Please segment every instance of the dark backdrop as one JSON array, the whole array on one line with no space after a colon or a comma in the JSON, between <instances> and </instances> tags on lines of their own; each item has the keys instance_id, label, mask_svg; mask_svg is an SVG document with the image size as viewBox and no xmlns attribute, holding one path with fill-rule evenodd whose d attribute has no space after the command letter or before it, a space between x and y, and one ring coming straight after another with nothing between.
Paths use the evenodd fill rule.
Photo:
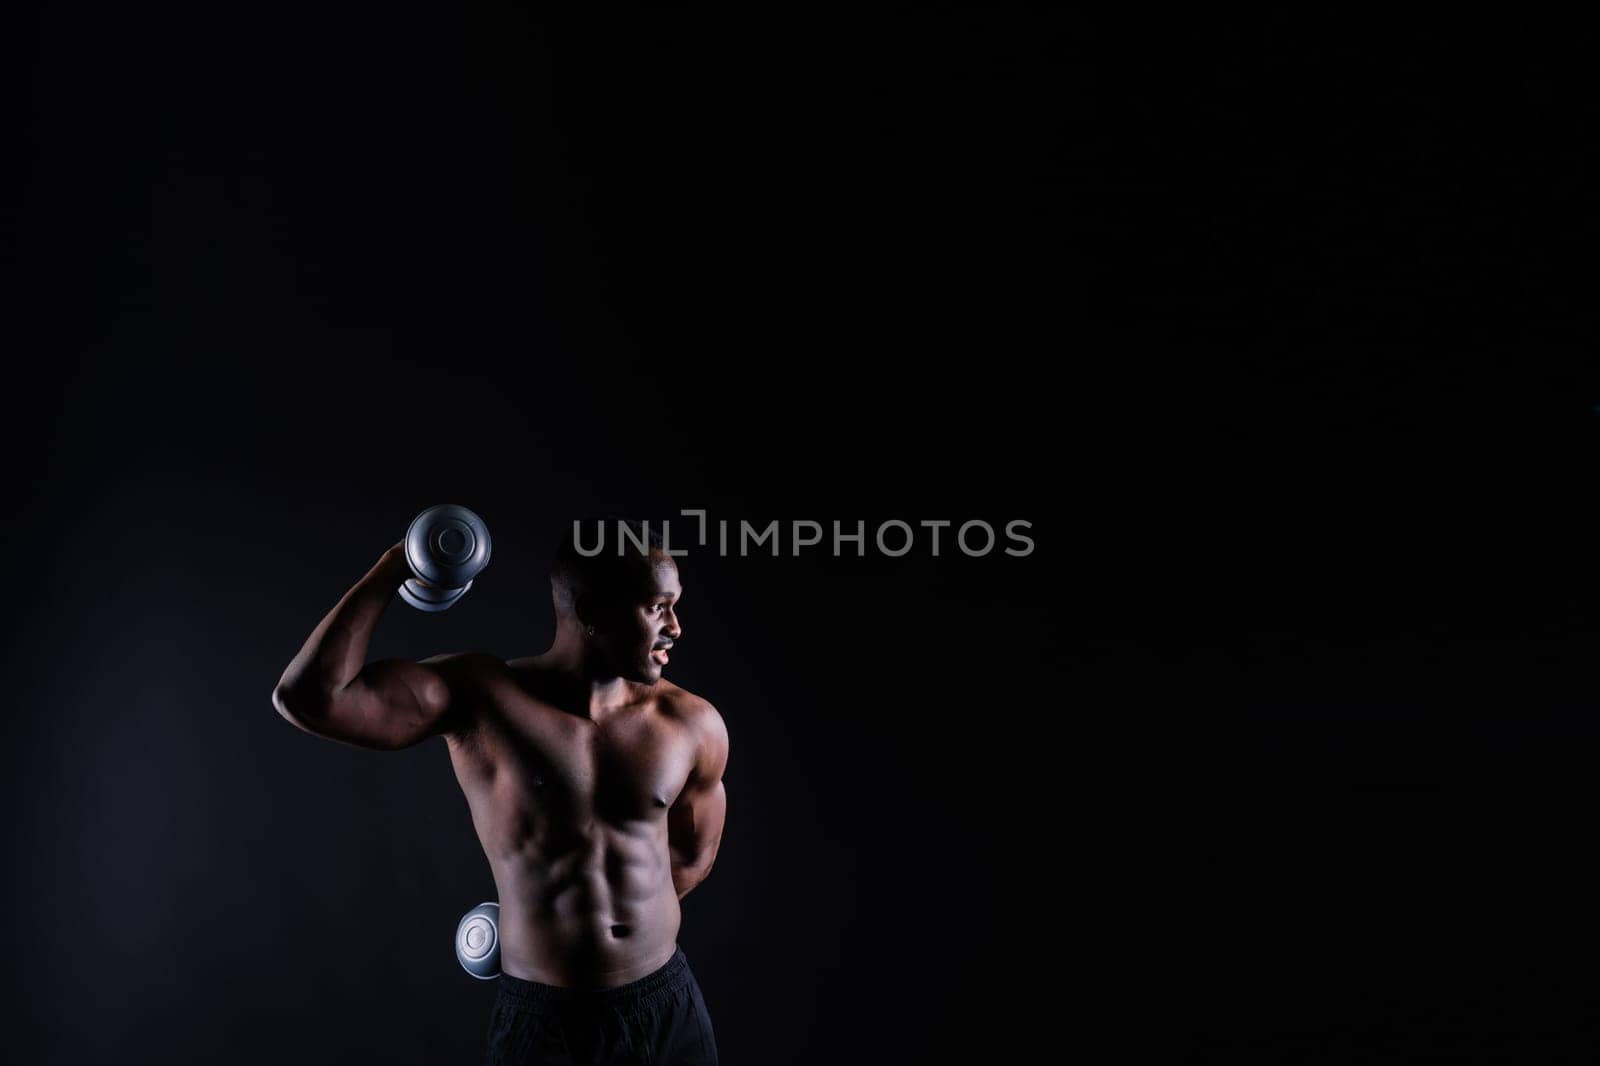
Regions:
<instances>
[{"instance_id":1,"label":"dark backdrop","mask_svg":"<svg viewBox=\"0 0 1600 1066\"><path fill-rule=\"evenodd\" d=\"M459 914L493 892L441 742L381 755L307 738L272 712L269 689L313 625L423 506L450 500L478 509L495 533L496 558L466 599L442 617L390 607L372 657L470 649L529 655L550 638L544 567L566 520L597 508L660 518L703 506L714 519L1032 521L1032 556L933 554L683 559L685 637L670 676L719 705L732 734L727 830L716 870L686 901L683 936L730 1062L868 1062L1080 1052L1108 1024L1121 1044L1163 1041L1186 1060L1240 1062L1591 1058L1594 569L1593 89L1581 36L1562 25L1101 21L934 10L818 16L635 9L564 21L506 4L235 9L56 4L36 16L23 75L14 384L9 410L13 889L8 1039L35 1062L474 1061L493 989L460 973L447 944Z\"/></svg>"}]
</instances>

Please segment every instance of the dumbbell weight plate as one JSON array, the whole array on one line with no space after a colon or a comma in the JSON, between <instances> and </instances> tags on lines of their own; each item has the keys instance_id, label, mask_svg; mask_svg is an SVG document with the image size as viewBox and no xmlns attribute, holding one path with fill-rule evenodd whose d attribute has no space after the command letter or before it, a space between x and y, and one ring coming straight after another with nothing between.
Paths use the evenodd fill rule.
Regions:
<instances>
[{"instance_id":1,"label":"dumbbell weight plate","mask_svg":"<svg viewBox=\"0 0 1600 1066\"><path fill-rule=\"evenodd\" d=\"M481 980L493 979L499 975L498 903L485 902L468 911L458 923L455 938L455 948L458 961L469 974Z\"/></svg>"},{"instance_id":2,"label":"dumbbell weight plate","mask_svg":"<svg viewBox=\"0 0 1600 1066\"><path fill-rule=\"evenodd\" d=\"M398 593L405 602L417 609L430 612L438 612L448 609L470 589L473 581L468 581L466 585L455 589L444 589L420 584L416 579L412 578L403 583Z\"/></svg>"},{"instance_id":3,"label":"dumbbell weight plate","mask_svg":"<svg viewBox=\"0 0 1600 1066\"><path fill-rule=\"evenodd\" d=\"M408 528L404 541L405 557L414 577L401 585L400 594L408 604L420 610L435 612L446 610L470 588L474 577L489 563L491 542L487 528L481 518L469 509L458 505L443 504L429 507L416 516Z\"/></svg>"}]
</instances>

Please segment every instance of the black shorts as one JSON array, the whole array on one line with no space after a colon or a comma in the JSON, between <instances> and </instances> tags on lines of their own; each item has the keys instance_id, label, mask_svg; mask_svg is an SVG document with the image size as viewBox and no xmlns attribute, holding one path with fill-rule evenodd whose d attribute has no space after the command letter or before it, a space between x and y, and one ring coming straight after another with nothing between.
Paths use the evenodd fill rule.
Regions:
<instances>
[{"instance_id":1,"label":"black shorts","mask_svg":"<svg viewBox=\"0 0 1600 1066\"><path fill-rule=\"evenodd\" d=\"M488 1029L486 1066L650 1064L654 1066L717 1066L717 1048L704 999L680 945L668 962L652 973L619 987L591 990L553 986L501 973Z\"/></svg>"}]
</instances>

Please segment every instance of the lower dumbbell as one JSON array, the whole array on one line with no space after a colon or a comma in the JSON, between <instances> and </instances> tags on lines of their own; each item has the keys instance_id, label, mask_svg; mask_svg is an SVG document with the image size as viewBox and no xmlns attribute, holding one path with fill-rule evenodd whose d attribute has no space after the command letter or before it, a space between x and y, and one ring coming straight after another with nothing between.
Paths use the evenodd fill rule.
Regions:
<instances>
[{"instance_id":1,"label":"lower dumbbell","mask_svg":"<svg viewBox=\"0 0 1600 1066\"><path fill-rule=\"evenodd\" d=\"M499 975L498 903L485 902L468 911L458 923L455 938L456 956L463 968L473 977L484 980L493 979Z\"/></svg>"}]
</instances>

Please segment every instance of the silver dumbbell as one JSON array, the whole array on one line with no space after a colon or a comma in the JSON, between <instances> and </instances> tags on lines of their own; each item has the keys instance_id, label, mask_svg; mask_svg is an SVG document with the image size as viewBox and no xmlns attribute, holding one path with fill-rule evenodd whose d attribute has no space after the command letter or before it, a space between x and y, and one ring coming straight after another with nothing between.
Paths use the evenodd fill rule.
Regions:
<instances>
[{"instance_id":1,"label":"silver dumbbell","mask_svg":"<svg viewBox=\"0 0 1600 1066\"><path fill-rule=\"evenodd\" d=\"M466 971L475 978L486 980L499 976L498 903L485 902L468 911L459 922L455 936L455 949L458 960Z\"/></svg>"},{"instance_id":2,"label":"silver dumbbell","mask_svg":"<svg viewBox=\"0 0 1600 1066\"><path fill-rule=\"evenodd\" d=\"M405 556L413 577L402 584L398 592L405 602L420 610L436 613L448 609L468 591L474 578L490 561L491 543L487 527L478 515L463 506L444 504L427 508L411 522L404 540Z\"/></svg>"}]
</instances>

